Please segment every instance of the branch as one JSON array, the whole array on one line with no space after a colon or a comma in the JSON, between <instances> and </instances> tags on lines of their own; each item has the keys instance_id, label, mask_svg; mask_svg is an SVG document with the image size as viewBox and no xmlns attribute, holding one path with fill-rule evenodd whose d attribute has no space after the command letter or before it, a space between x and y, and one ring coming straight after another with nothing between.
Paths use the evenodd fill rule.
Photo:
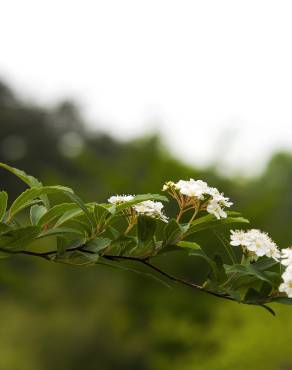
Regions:
<instances>
[{"instance_id":1,"label":"branch","mask_svg":"<svg viewBox=\"0 0 292 370\"><path fill-rule=\"evenodd\" d=\"M175 282L177 282L187 286L204 292L214 296L230 300L235 301L234 299L226 294L222 293L218 293L210 290L201 286L184 279L175 276L168 273L149 262L149 259L134 257L125 256L103 255L103 258L114 261L121 260L127 260L131 261L138 262L148 267L157 272L161 275Z\"/></svg>"},{"instance_id":2,"label":"branch","mask_svg":"<svg viewBox=\"0 0 292 370\"><path fill-rule=\"evenodd\" d=\"M149 258L143 258L127 256L108 255L104 255L101 257L113 261L131 261L140 263L155 271L170 280L201 291L214 296L234 301L234 299L226 294L222 293L218 293L210 290L194 283L170 274L164 271L158 267L149 262ZM28 251L24 250L16 251L8 250L4 248L0 248L0 251L11 254L15 254L26 255L45 259L51 262L51 256L57 255L57 250L53 250L44 252L40 252ZM94 254L94 252L85 249L86 245L80 245L80 246L68 248L65 252L75 251L79 251L90 254Z\"/></svg>"},{"instance_id":3,"label":"branch","mask_svg":"<svg viewBox=\"0 0 292 370\"><path fill-rule=\"evenodd\" d=\"M140 263L172 281L192 288L206 293L210 295L225 299L227 300L236 301L235 299L228 295L224 293L218 293L199 285L184 279L175 276L163 270L149 262L149 257L143 258L127 256L107 255L106 254L100 257L116 262L117 261L130 261ZM0 247L0 251L12 254L16 254L27 255L42 258L52 262L51 256L57 255L57 250L53 250L45 252L36 252L23 250L17 251L10 251ZM86 245L80 245L80 246L68 248L66 251L79 251L90 254L96 254L93 252L85 249ZM268 303L268 301L263 301L259 305L268 311L273 315L275 315L274 311L269 307L268 307L263 303ZM245 302L247 304L255 304L251 303Z\"/></svg>"}]
</instances>

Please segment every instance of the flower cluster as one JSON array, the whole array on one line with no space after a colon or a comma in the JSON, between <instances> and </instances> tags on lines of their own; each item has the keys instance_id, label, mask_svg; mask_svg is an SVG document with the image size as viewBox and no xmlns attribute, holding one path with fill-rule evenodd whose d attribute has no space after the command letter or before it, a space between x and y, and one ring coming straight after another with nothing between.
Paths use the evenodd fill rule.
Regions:
<instances>
[{"instance_id":1,"label":"flower cluster","mask_svg":"<svg viewBox=\"0 0 292 370\"><path fill-rule=\"evenodd\" d=\"M207 183L201 180L196 180L190 179L189 181L181 180L178 181L175 185L175 187L180 193L189 197L195 197L199 199L199 200L203 200L204 199L204 195L208 193L209 188Z\"/></svg>"},{"instance_id":2,"label":"flower cluster","mask_svg":"<svg viewBox=\"0 0 292 370\"><path fill-rule=\"evenodd\" d=\"M158 218L165 222L169 221L168 220L167 216L164 214L162 210L164 206L161 202L157 202L149 200L137 204L133 206L134 210L139 214L148 216Z\"/></svg>"},{"instance_id":3,"label":"flower cluster","mask_svg":"<svg viewBox=\"0 0 292 370\"><path fill-rule=\"evenodd\" d=\"M134 199L134 196L132 195L118 195L114 196L111 196L108 200L109 203L117 205L120 204L130 201Z\"/></svg>"},{"instance_id":4,"label":"flower cluster","mask_svg":"<svg viewBox=\"0 0 292 370\"><path fill-rule=\"evenodd\" d=\"M131 208L136 212L134 213L161 219L162 221L167 222L168 220L167 216L163 213L163 205L161 202L157 202L149 200L147 200L132 206ZM117 195L115 196L111 196L108 200L109 203L117 205L120 204L130 201L134 199L134 195Z\"/></svg>"},{"instance_id":5,"label":"flower cluster","mask_svg":"<svg viewBox=\"0 0 292 370\"><path fill-rule=\"evenodd\" d=\"M230 244L233 246L242 246L244 251L251 259L255 260L259 257L265 256L270 257L278 261L280 257L280 252L276 244L269 236L269 235L256 229L253 229L245 231L241 230L231 231L231 240Z\"/></svg>"},{"instance_id":6,"label":"flower cluster","mask_svg":"<svg viewBox=\"0 0 292 370\"><path fill-rule=\"evenodd\" d=\"M279 289L280 292L285 292L289 298L292 298L292 248L287 248L282 250L282 255L281 264L286 267L285 271L282 275L283 283L280 284Z\"/></svg>"},{"instance_id":7,"label":"flower cluster","mask_svg":"<svg viewBox=\"0 0 292 370\"><path fill-rule=\"evenodd\" d=\"M167 191L175 198L176 198L181 208L192 206L197 209L205 210L209 213L214 215L218 219L228 217L224 209L226 207L230 207L233 203L228 200L230 198L224 197L223 193L220 193L217 188L209 187L207 183L201 180L190 179L190 181L180 180L176 183L170 181L165 183L163 187L163 191Z\"/></svg>"}]
</instances>

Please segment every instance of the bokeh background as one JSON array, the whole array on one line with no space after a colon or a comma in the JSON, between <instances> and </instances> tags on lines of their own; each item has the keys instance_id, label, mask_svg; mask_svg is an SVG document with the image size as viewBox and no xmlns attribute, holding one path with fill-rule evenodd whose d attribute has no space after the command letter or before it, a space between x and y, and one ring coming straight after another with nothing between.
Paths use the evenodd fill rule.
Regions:
<instances>
[{"instance_id":1,"label":"bokeh background","mask_svg":"<svg viewBox=\"0 0 292 370\"><path fill-rule=\"evenodd\" d=\"M290 2L255 1L236 6L233 2L163 2L100 2L50 2L30 0L22 4L16 1L5 2L0 28L1 51L0 62L0 161L25 170L48 184L61 184L73 187L83 199L102 202L114 193L134 194L159 191L164 181L192 178L202 179L217 187L234 201L235 209L251 220L253 226L268 231L279 246L286 247L292 244L292 169L291 52L289 48L292 31ZM241 305L211 297L177 285L169 289L155 281L133 273L102 267L80 268L48 263L25 257L17 257L0 263L0 370L230 370L292 370L292 308L274 304L276 319L260 308ZM197 281L205 266L196 261L185 260L175 253L167 262L167 269ZM11 200L25 188L10 174L0 171L0 187L9 192ZM209 235L201 235L202 242L210 244Z\"/></svg>"}]
</instances>

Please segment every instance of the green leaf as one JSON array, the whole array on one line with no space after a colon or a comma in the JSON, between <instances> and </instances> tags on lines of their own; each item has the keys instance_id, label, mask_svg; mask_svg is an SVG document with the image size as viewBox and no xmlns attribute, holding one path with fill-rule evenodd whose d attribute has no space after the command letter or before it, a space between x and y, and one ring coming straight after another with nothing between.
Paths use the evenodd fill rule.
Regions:
<instances>
[{"instance_id":1,"label":"green leaf","mask_svg":"<svg viewBox=\"0 0 292 370\"><path fill-rule=\"evenodd\" d=\"M0 234L4 233L10 230L13 230L14 227L9 225L3 224L5 223L0 223Z\"/></svg>"},{"instance_id":2,"label":"green leaf","mask_svg":"<svg viewBox=\"0 0 292 370\"><path fill-rule=\"evenodd\" d=\"M4 168L18 177L29 186L31 187L35 187L42 186L42 184L39 180L32 176L27 174L23 171L15 168L3 163L0 163L0 167Z\"/></svg>"},{"instance_id":3,"label":"green leaf","mask_svg":"<svg viewBox=\"0 0 292 370\"><path fill-rule=\"evenodd\" d=\"M188 230L184 236L188 236L200 231L207 229L215 228L219 227L230 226L234 224L246 223L250 222L246 219L242 217L229 217L220 219L216 219L216 217L212 215L208 215L201 217L196 220L192 222Z\"/></svg>"},{"instance_id":4,"label":"green leaf","mask_svg":"<svg viewBox=\"0 0 292 370\"><path fill-rule=\"evenodd\" d=\"M235 273L239 273L242 276L247 275L254 276L258 279L267 282L273 286L273 283L271 279L263 272L257 270L252 264L246 265L235 264L233 265L224 265L225 270L227 274Z\"/></svg>"},{"instance_id":5,"label":"green leaf","mask_svg":"<svg viewBox=\"0 0 292 370\"><path fill-rule=\"evenodd\" d=\"M63 236L57 236L57 251L59 255L60 255L64 254L68 245L68 239Z\"/></svg>"},{"instance_id":6,"label":"green leaf","mask_svg":"<svg viewBox=\"0 0 292 370\"><path fill-rule=\"evenodd\" d=\"M72 192L66 192L66 195L74 202L79 205L79 206L83 211L88 220L92 227L93 228L95 228L95 219L93 214L91 213L90 212L85 204L81 198Z\"/></svg>"},{"instance_id":7,"label":"green leaf","mask_svg":"<svg viewBox=\"0 0 292 370\"><path fill-rule=\"evenodd\" d=\"M27 174L23 171L3 163L0 163L0 167L4 168L5 169L10 172L16 176L30 187L32 188L35 187L42 187L42 183L36 178L32 176ZM46 195L42 195L41 198L46 207L49 208L50 204L49 203L48 197Z\"/></svg>"},{"instance_id":8,"label":"green leaf","mask_svg":"<svg viewBox=\"0 0 292 370\"><path fill-rule=\"evenodd\" d=\"M64 227L59 227L61 228L54 228L43 231L38 237L38 239L51 236L63 236L67 234L75 234L82 235L84 234L80 231L76 229Z\"/></svg>"},{"instance_id":9,"label":"green leaf","mask_svg":"<svg viewBox=\"0 0 292 370\"><path fill-rule=\"evenodd\" d=\"M112 241L111 250L111 254L124 255L128 254L131 255L136 255L138 247L138 241L137 237L127 235L123 234L120 234L118 238ZM143 244L143 242L141 242L139 246L143 248L146 244L147 247L147 243ZM141 250L141 248L139 248L139 253Z\"/></svg>"},{"instance_id":10,"label":"green leaf","mask_svg":"<svg viewBox=\"0 0 292 370\"><path fill-rule=\"evenodd\" d=\"M50 223L51 222L62 215L69 211L76 210L81 213L80 211L80 207L75 203L63 203L54 206L39 218L38 223L38 225L43 226Z\"/></svg>"},{"instance_id":11,"label":"green leaf","mask_svg":"<svg viewBox=\"0 0 292 370\"><path fill-rule=\"evenodd\" d=\"M7 205L8 195L5 191L1 191L0 194L0 222L2 222L4 218L6 211Z\"/></svg>"},{"instance_id":12,"label":"green leaf","mask_svg":"<svg viewBox=\"0 0 292 370\"><path fill-rule=\"evenodd\" d=\"M272 258L265 257L261 257L257 262L253 263L253 266L258 270L263 271L275 266L279 264L280 263Z\"/></svg>"},{"instance_id":13,"label":"green leaf","mask_svg":"<svg viewBox=\"0 0 292 370\"><path fill-rule=\"evenodd\" d=\"M193 250L190 254L190 256L193 256L203 258L208 264L210 266L216 280L220 279L219 278L218 272L217 270L217 266L215 262L209 257L207 255L202 249L197 249L199 250Z\"/></svg>"},{"instance_id":14,"label":"green leaf","mask_svg":"<svg viewBox=\"0 0 292 370\"><path fill-rule=\"evenodd\" d=\"M179 247L192 249L193 250L197 250L201 249L201 246L198 244L194 242L186 241L181 241L176 244L176 245L180 246Z\"/></svg>"},{"instance_id":15,"label":"green leaf","mask_svg":"<svg viewBox=\"0 0 292 370\"><path fill-rule=\"evenodd\" d=\"M272 302L284 304L288 305L292 305L292 298L291 298L284 296L282 297L273 297L270 299Z\"/></svg>"},{"instance_id":16,"label":"green leaf","mask_svg":"<svg viewBox=\"0 0 292 370\"><path fill-rule=\"evenodd\" d=\"M117 229L110 225L108 225L107 230L110 235L108 236L112 236L114 239L118 239L119 238L121 234L120 233Z\"/></svg>"},{"instance_id":17,"label":"green leaf","mask_svg":"<svg viewBox=\"0 0 292 370\"><path fill-rule=\"evenodd\" d=\"M54 227L58 227L69 221L78 217L82 215L83 213L83 211L77 208L75 209L74 209L67 211L59 218Z\"/></svg>"},{"instance_id":18,"label":"green leaf","mask_svg":"<svg viewBox=\"0 0 292 370\"><path fill-rule=\"evenodd\" d=\"M175 219L171 219L165 227L164 232L164 243L163 241L164 246L173 245L175 245L180 239L184 234L185 230L182 225L179 224Z\"/></svg>"},{"instance_id":19,"label":"green leaf","mask_svg":"<svg viewBox=\"0 0 292 370\"><path fill-rule=\"evenodd\" d=\"M40 218L47 212L47 208L41 205L38 205L36 204L32 206L30 210L30 216L31 224L33 225L37 225Z\"/></svg>"},{"instance_id":20,"label":"green leaf","mask_svg":"<svg viewBox=\"0 0 292 370\"><path fill-rule=\"evenodd\" d=\"M71 251L63 253L65 254L60 255L56 255L54 259L57 262L59 262L72 265L81 266L87 266L94 265L97 263L99 256L98 254L93 254L85 253L77 250L75 251Z\"/></svg>"},{"instance_id":21,"label":"green leaf","mask_svg":"<svg viewBox=\"0 0 292 370\"><path fill-rule=\"evenodd\" d=\"M81 217L85 215L81 215L77 218L74 218L69 221L64 227L67 227L72 228L78 230L84 235L86 235L89 239L92 235L92 230L91 226L88 222L87 218L86 217ZM55 225L54 227L56 227ZM84 219L85 218L85 221Z\"/></svg>"},{"instance_id":22,"label":"green leaf","mask_svg":"<svg viewBox=\"0 0 292 370\"><path fill-rule=\"evenodd\" d=\"M29 226L23 228L15 229L5 232L0 235L0 248L7 250L11 250L15 251L25 249L26 246L36 239L39 234L40 230L40 228L36 226Z\"/></svg>"},{"instance_id":23,"label":"green leaf","mask_svg":"<svg viewBox=\"0 0 292 370\"><path fill-rule=\"evenodd\" d=\"M265 297L259 292L253 288L249 288L244 298L244 302L247 303L252 303L254 304L262 302Z\"/></svg>"},{"instance_id":24,"label":"green leaf","mask_svg":"<svg viewBox=\"0 0 292 370\"><path fill-rule=\"evenodd\" d=\"M119 211L119 212L136 204L149 200L160 201L168 202L168 198L164 196L157 194L149 194L151 193L148 194L138 195L134 197L134 199L130 201L126 202L123 203L116 206L117 211Z\"/></svg>"},{"instance_id":25,"label":"green leaf","mask_svg":"<svg viewBox=\"0 0 292 370\"><path fill-rule=\"evenodd\" d=\"M97 253L106 248L112 243L112 240L108 238L96 238L87 243L85 249L91 252Z\"/></svg>"},{"instance_id":26,"label":"green leaf","mask_svg":"<svg viewBox=\"0 0 292 370\"><path fill-rule=\"evenodd\" d=\"M93 205L95 214L96 214L97 219L103 218L105 214L106 215L114 215L116 212L116 205L112 204L102 203L103 204L94 203L90 203Z\"/></svg>"},{"instance_id":27,"label":"green leaf","mask_svg":"<svg viewBox=\"0 0 292 370\"><path fill-rule=\"evenodd\" d=\"M213 260L216 264L217 269L218 277L219 282L222 283L226 281L227 277L225 270L223 266L223 261L222 257L218 254L215 254L213 258Z\"/></svg>"},{"instance_id":28,"label":"green leaf","mask_svg":"<svg viewBox=\"0 0 292 370\"><path fill-rule=\"evenodd\" d=\"M104 225L115 215L116 211L116 205L110 204L100 204L94 203L93 206L94 211L93 211L95 218L96 225L100 226Z\"/></svg>"},{"instance_id":29,"label":"green leaf","mask_svg":"<svg viewBox=\"0 0 292 370\"><path fill-rule=\"evenodd\" d=\"M156 220L150 217L146 216L140 216L138 217L137 228L138 240L141 242L145 242L153 239L155 233L156 227Z\"/></svg>"},{"instance_id":30,"label":"green leaf","mask_svg":"<svg viewBox=\"0 0 292 370\"><path fill-rule=\"evenodd\" d=\"M217 238L221 243L223 246L225 251L232 263L236 263L236 256L233 248L230 244L229 240L226 238L224 234L218 231L218 229L212 229L214 233Z\"/></svg>"},{"instance_id":31,"label":"green leaf","mask_svg":"<svg viewBox=\"0 0 292 370\"><path fill-rule=\"evenodd\" d=\"M16 214L23 209L30 205L32 201L36 200L36 199L45 194L46 195L52 193L56 193L71 194L73 191L69 188L61 186L55 185L57 186L50 186L36 187L28 189L21 194L13 203L11 206L9 213L9 219L11 219Z\"/></svg>"}]
</instances>

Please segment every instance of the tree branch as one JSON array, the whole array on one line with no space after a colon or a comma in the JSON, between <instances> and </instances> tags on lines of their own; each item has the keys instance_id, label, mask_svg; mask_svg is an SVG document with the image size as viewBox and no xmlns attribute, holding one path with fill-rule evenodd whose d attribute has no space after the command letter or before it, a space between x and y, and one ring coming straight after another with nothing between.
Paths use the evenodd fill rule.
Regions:
<instances>
[{"instance_id":1,"label":"tree branch","mask_svg":"<svg viewBox=\"0 0 292 370\"><path fill-rule=\"evenodd\" d=\"M204 292L212 295L218 297L234 301L234 299L226 294L222 293L218 293L210 290L187 280L177 277L168 273L156 266L149 262L149 259L145 258L132 257L128 256L119 256L107 255L103 255L103 258L114 261L121 260L126 260L138 262L144 265L157 272L161 275L175 282L177 282L187 286Z\"/></svg>"},{"instance_id":2,"label":"tree branch","mask_svg":"<svg viewBox=\"0 0 292 370\"><path fill-rule=\"evenodd\" d=\"M130 261L137 262L146 266L156 272L172 281L177 282L184 285L201 291L214 296L234 301L234 299L226 294L222 293L218 293L210 290L194 283L170 274L149 262L149 258L143 258L127 256L108 255L104 255L100 257L113 261ZM38 252L23 250L18 251L8 250L4 248L0 248L0 251L11 254L20 255L26 255L45 259L49 261L53 259L50 257L56 255L58 251L54 250L43 252ZM75 251L79 251L90 254L94 254L94 252L85 249L86 245L80 245L80 246L68 248L65 252Z\"/></svg>"},{"instance_id":3,"label":"tree branch","mask_svg":"<svg viewBox=\"0 0 292 370\"><path fill-rule=\"evenodd\" d=\"M100 257L114 262L121 261L130 261L142 264L146 266L161 275L167 278L172 281L192 288L206 293L210 295L229 300L236 301L236 300L227 294L215 292L202 286L181 278L173 275L163 270L149 262L149 257L142 257L122 256L106 254ZM0 248L0 251L11 254L20 255L25 255L32 256L45 259L49 261L53 261L51 257L57 254L58 252L57 250L53 250L44 252L38 252L23 250L18 251L8 250L4 248ZM86 250L86 245L80 245L80 246L68 248L65 252L75 251L79 251L85 253L92 254L96 253L91 251ZM264 305L267 301L261 303L261 306L267 310L272 313L272 310L268 307ZM245 302L251 304L251 303Z\"/></svg>"}]
</instances>

